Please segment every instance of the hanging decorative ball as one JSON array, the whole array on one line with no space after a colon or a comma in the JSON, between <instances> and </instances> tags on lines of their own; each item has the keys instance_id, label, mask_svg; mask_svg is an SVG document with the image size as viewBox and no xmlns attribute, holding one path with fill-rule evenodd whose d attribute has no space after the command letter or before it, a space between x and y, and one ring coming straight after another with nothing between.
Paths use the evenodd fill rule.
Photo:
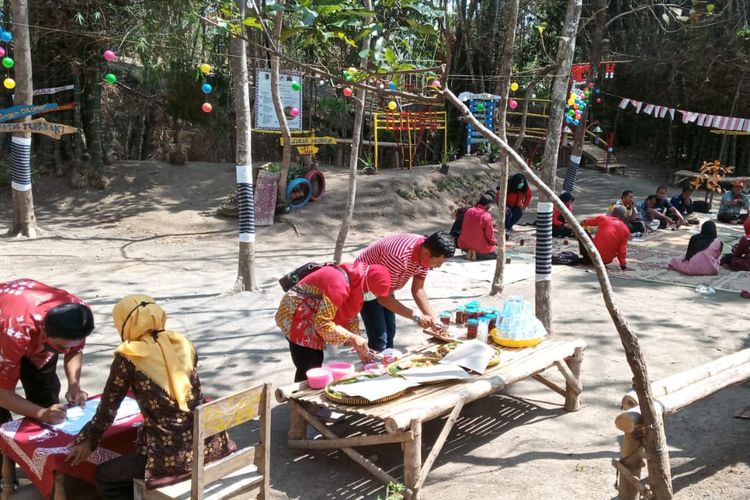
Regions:
<instances>
[{"instance_id":1,"label":"hanging decorative ball","mask_svg":"<svg viewBox=\"0 0 750 500\"><path fill-rule=\"evenodd\" d=\"M6 52L4 48L2 47L0 47L0 57L1 57L5 56Z\"/></svg>"},{"instance_id":2,"label":"hanging decorative ball","mask_svg":"<svg viewBox=\"0 0 750 500\"><path fill-rule=\"evenodd\" d=\"M212 69L211 65L204 63L199 66L199 70L205 75L211 73Z\"/></svg>"},{"instance_id":3,"label":"hanging decorative ball","mask_svg":"<svg viewBox=\"0 0 750 500\"><path fill-rule=\"evenodd\" d=\"M348 72L352 75L356 73L358 71L356 67L349 67L348 70Z\"/></svg>"},{"instance_id":4,"label":"hanging decorative ball","mask_svg":"<svg viewBox=\"0 0 750 500\"><path fill-rule=\"evenodd\" d=\"M208 113L212 112L213 108L212 104L208 102L204 102L206 103L203 103L201 108L203 112Z\"/></svg>"},{"instance_id":5,"label":"hanging decorative ball","mask_svg":"<svg viewBox=\"0 0 750 500\"><path fill-rule=\"evenodd\" d=\"M383 88L384 90L385 86L383 83L379 83L381 84L378 84L378 88L382 90Z\"/></svg>"},{"instance_id":6,"label":"hanging decorative ball","mask_svg":"<svg viewBox=\"0 0 750 500\"><path fill-rule=\"evenodd\" d=\"M7 43L12 41L13 37L12 33L8 31L2 31L2 33L0 33L0 40Z\"/></svg>"},{"instance_id":7,"label":"hanging decorative ball","mask_svg":"<svg viewBox=\"0 0 750 500\"><path fill-rule=\"evenodd\" d=\"M602 91L598 88L594 89L594 95L599 95L601 92Z\"/></svg>"},{"instance_id":8,"label":"hanging decorative ball","mask_svg":"<svg viewBox=\"0 0 750 500\"><path fill-rule=\"evenodd\" d=\"M395 111L397 108L397 104L395 101L391 101L388 103L388 107L391 111Z\"/></svg>"},{"instance_id":9,"label":"hanging decorative ball","mask_svg":"<svg viewBox=\"0 0 750 500\"><path fill-rule=\"evenodd\" d=\"M9 57L3 57L2 62L3 67L4 67L8 69L12 68L15 64L13 59Z\"/></svg>"},{"instance_id":10,"label":"hanging decorative ball","mask_svg":"<svg viewBox=\"0 0 750 500\"><path fill-rule=\"evenodd\" d=\"M295 118L300 115L300 111L298 108L294 107L289 111L290 116L294 118Z\"/></svg>"},{"instance_id":11,"label":"hanging decorative ball","mask_svg":"<svg viewBox=\"0 0 750 500\"><path fill-rule=\"evenodd\" d=\"M566 116L565 118L565 122L569 124L572 123L573 119L571 116Z\"/></svg>"},{"instance_id":12,"label":"hanging decorative ball","mask_svg":"<svg viewBox=\"0 0 750 500\"><path fill-rule=\"evenodd\" d=\"M111 73L109 73L105 75L104 79L107 83L111 84L115 84L117 81L117 76Z\"/></svg>"},{"instance_id":13,"label":"hanging decorative ball","mask_svg":"<svg viewBox=\"0 0 750 500\"><path fill-rule=\"evenodd\" d=\"M578 126L580 122L578 119L573 119L573 125Z\"/></svg>"},{"instance_id":14,"label":"hanging decorative ball","mask_svg":"<svg viewBox=\"0 0 750 500\"><path fill-rule=\"evenodd\" d=\"M596 101L597 105L598 104L602 103L602 98L597 98Z\"/></svg>"},{"instance_id":15,"label":"hanging decorative ball","mask_svg":"<svg viewBox=\"0 0 750 500\"><path fill-rule=\"evenodd\" d=\"M301 90L301 86L300 83L295 81L291 85L291 89L294 91L298 92Z\"/></svg>"},{"instance_id":16,"label":"hanging decorative ball","mask_svg":"<svg viewBox=\"0 0 750 500\"><path fill-rule=\"evenodd\" d=\"M509 104L510 109L515 110L518 106L518 102L515 100L511 100L510 99Z\"/></svg>"},{"instance_id":17,"label":"hanging decorative ball","mask_svg":"<svg viewBox=\"0 0 750 500\"><path fill-rule=\"evenodd\" d=\"M15 88L16 86L16 81L11 78L8 78L4 79L3 84L5 88L11 90Z\"/></svg>"},{"instance_id":18,"label":"hanging decorative ball","mask_svg":"<svg viewBox=\"0 0 750 500\"><path fill-rule=\"evenodd\" d=\"M397 87L396 83L391 81L392 82L389 82L388 86L390 90L396 90L397 88Z\"/></svg>"},{"instance_id":19,"label":"hanging decorative ball","mask_svg":"<svg viewBox=\"0 0 750 500\"><path fill-rule=\"evenodd\" d=\"M436 79L432 81L431 84L432 87L440 88L441 86L441 84L440 80Z\"/></svg>"},{"instance_id":20,"label":"hanging decorative ball","mask_svg":"<svg viewBox=\"0 0 750 500\"><path fill-rule=\"evenodd\" d=\"M352 89L349 87L345 87L342 92L343 92L343 95L347 97L351 97L353 93Z\"/></svg>"},{"instance_id":21,"label":"hanging decorative ball","mask_svg":"<svg viewBox=\"0 0 750 500\"><path fill-rule=\"evenodd\" d=\"M105 50L103 54L104 59L109 62L110 62L116 59L116 55L114 51L110 50Z\"/></svg>"},{"instance_id":22,"label":"hanging decorative ball","mask_svg":"<svg viewBox=\"0 0 750 500\"><path fill-rule=\"evenodd\" d=\"M480 112L485 110L485 106L482 102L476 104L476 110Z\"/></svg>"},{"instance_id":23,"label":"hanging decorative ball","mask_svg":"<svg viewBox=\"0 0 750 500\"><path fill-rule=\"evenodd\" d=\"M201 87L201 91L205 94L209 94L212 92L213 88L211 84L207 83L203 83Z\"/></svg>"},{"instance_id":24,"label":"hanging decorative ball","mask_svg":"<svg viewBox=\"0 0 750 500\"><path fill-rule=\"evenodd\" d=\"M514 92L518 90L519 88L519 87L518 83L514 82L510 84L510 90Z\"/></svg>"}]
</instances>

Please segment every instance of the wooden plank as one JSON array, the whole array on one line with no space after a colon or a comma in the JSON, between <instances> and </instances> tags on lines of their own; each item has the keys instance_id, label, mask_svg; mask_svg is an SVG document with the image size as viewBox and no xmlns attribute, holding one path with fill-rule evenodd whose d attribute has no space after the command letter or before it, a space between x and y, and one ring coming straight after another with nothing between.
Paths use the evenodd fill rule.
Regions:
<instances>
[{"instance_id":1,"label":"wooden plank","mask_svg":"<svg viewBox=\"0 0 750 500\"><path fill-rule=\"evenodd\" d=\"M6 122L33 115L52 110L58 107L58 103L48 103L40 105L18 105L7 108L0 111L0 122Z\"/></svg>"},{"instance_id":2,"label":"wooden plank","mask_svg":"<svg viewBox=\"0 0 750 500\"><path fill-rule=\"evenodd\" d=\"M209 484L247 466L252 464L254 460L254 456L256 451L254 446L239 450L223 458L205 466L204 471L204 484Z\"/></svg>"},{"instance_id":3,"label":"wooden plank","mask_svg":"<svg viewBox=\"0 0 750 500\"><path fill-rule=\"evenodd\" d=\"M399 443L413 439L413 434L409 431L403 432L372 435L365 435L353 436L342 438L318 440L289 440L289 446L294 448L315 449L323 449L366 446L378 445L392 443Z\"/></svg>"},{"instance_id":4,"label":"wooden plank","mask_svg":"<svg viewBox=\"0 0 750 500\"><path fill-rule=\"evenodd\" d=\"M191 480L191 490L193 493L191 500L203 500L204 496L204 458L205 436L203 430L202 419L204 407L199 405L194 411L193 442L193 458Z\"/></svg>"},{"instance_id":5,"label":"wooden plank","mask_svg":"<svg viewBox=\"0 0 750 500\"><path fill-rule=\"evenodd\" d=\"M446 421L442 429L422 467L415 489L420 490L426 479L433 465L444 445L447 439L463 408L463 403L459 403L451 412Z\"/></svg>"},{"instance_id":6,"label":"wooden plank","mask_svg":"<svg viewBox=\"0 0 750 500\"><path fill-rule=\"evenodd\" d=\"M0 133L14 133L14 132L43 134L56 140L61 139L63 135L69 134L78 133L80 129L67 125L47 122L44 118L38 118L33 120L25 122L4 123L0 123Z\"/></svg>"},{"instance_id":7,"label":"wooden plank","mask_svg":"<svg viewBox=\"0 0 750 500\"><path fill-rule=\"evenodd\" d=\"M203 433L206 438L256 418L259 412L259 407L264 391L264 385L260 385L229 395L202 405Z\"/></svg>"}]
</instances>

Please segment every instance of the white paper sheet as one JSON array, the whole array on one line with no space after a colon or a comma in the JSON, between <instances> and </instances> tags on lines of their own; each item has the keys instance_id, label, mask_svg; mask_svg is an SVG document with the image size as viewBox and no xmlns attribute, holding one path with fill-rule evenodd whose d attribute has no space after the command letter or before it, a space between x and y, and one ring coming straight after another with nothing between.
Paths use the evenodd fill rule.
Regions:
<instances>
[{"instance_id":1,"label":"white paper sheet","mask_svg":"<svg viewBox=\"0 0 750 500\"><path fill-rule=\"evenodd\" d=\"M55 429L64 433L72 435L77 435L80 431L93 417L100 403L99 399L87 401L85 407L75 406L67 409L67 418L63 423L50 426ZM122 402L115 417L115 423L132 417L140 412L137 402L133 398L126 396Z\"/></svg>"},{"instance_id":2,"label":"white paper sheet","mask_svg":"<svg viewBox=\"0 0 750 500\"><path fill-rule=\"evenodd\" d=\"M453 364L483 374L496 351L491 346L477 340L470 340L459 345L441 360L439 364Z\"/></svg>"},{"instance_id":3,"label":"white paper sheet","mask_svg":"<svg viewBox=\"0 0 750 500\"><path fill-rule=\"evenodd\" d=\"M398 372L398 375L412 382L423 383L440 381L445 380L455 380L459 379L470 378L470 374L457 365L451 364L441 364L433 366L416 367Z\"/></svg>"},{"instance_id":4,"label":"white paper sheet","mask_svg":"<svg viewBox=\"0 0 750 500\"><path fill-rule=\"evenodd\" d=\"M411 382L399 377L395 377L388 375L382 375L378 377L358 382L336 385L335 390L350 396L358 396L366 399L372 401L395 394L407 388L420 385L414 382Z\"/></svg>"}]
</instances>

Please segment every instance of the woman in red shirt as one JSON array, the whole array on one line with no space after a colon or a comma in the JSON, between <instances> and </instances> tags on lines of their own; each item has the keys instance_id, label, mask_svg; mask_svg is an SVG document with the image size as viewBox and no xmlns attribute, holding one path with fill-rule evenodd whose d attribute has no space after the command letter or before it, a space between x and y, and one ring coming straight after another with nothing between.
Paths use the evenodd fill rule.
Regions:
<instances>
[{"instance_id":1,"label":"woman in red shirt","mask_svg":"<svg viewBox=\"0 0 750 500\"><path fill-rule=\"evenodd\" d=\"M458 241L458 247L465 251L474 251L476 260L488 260L497 258L497 249L495 231L492 216L488 211L493 201L492 195L484 194L480 198L477 204L466 211L463 217L462 229Z\"/></svg>"},{"instance_id":2,"label":"woman in red shirt","mask_svg":"<svg viewBox=\"0 0 750 500\"><path fill-rule=\"evenodd\" d=\"M521 218L524 212L531 202L532 196L532 192L523 174L518 173L509 178L507 188L505 222L505 227L506 233L511 233L513 227Z\"/></svg>"},{"instance_id":3,"label":"woman in red shirt","mask_svg":"<svg viewBox=\"0 0 750 500\"><path fill-rule=\"evenodd\" d=\"M574 235L570 225L557 207L558 206L553 206L552 234L556 237L570 237ZM574 198L570 193L565 192L560 195L560 199L568 209L571 213L573 209Z\"/></svg>"}]
</instances>

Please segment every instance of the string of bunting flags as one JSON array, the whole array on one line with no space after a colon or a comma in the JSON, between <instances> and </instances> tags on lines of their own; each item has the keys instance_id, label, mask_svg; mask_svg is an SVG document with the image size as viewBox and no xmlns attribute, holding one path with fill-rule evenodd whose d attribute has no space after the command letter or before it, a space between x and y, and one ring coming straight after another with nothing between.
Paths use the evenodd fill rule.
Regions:
<instances>
[{"instance_id":1,"label":"string of bunting flags","mask_svg":"<svg viewBox=\"0 0 750 500\"><path fill-rule=\"evenodd\" d=\"M622 98L619 104L619 108L624 110L631 106L635 107L635 113L643 113L658 118L663 118L669 115L670 119L674 120L676 113L683 124L694 124L698 126L728 131L737 131L750 132L750 118L743 118L726 116L714 115L683 110L666 106L661 106L629 98Z\"/></svg>"}]
</instances>

